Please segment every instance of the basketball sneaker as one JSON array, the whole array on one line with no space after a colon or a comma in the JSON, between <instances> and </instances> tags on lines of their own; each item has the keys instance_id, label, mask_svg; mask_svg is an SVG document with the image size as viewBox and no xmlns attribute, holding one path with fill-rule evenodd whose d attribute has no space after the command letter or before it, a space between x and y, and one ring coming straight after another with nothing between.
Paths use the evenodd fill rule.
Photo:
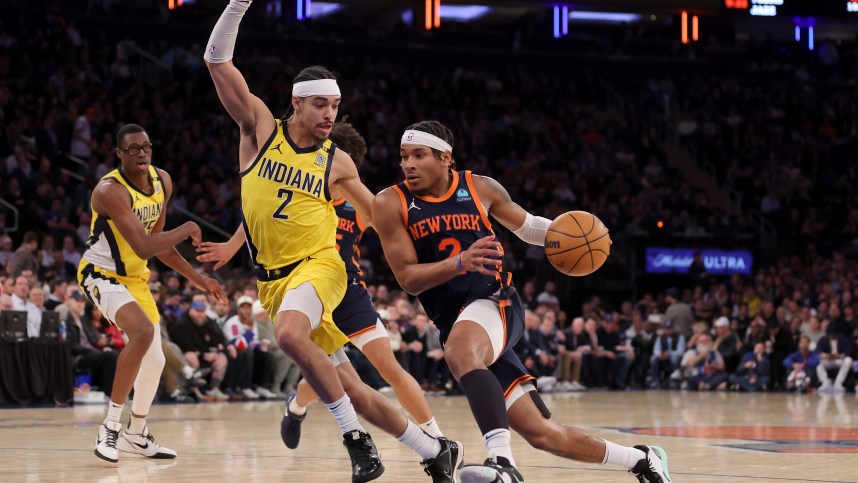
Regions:
<instances>
[{"instance_id":1,"label":"basketball sneaker","mask_svg":"<svg viewBox=\"0 0 858 483\"><path fill-rule=\"evenodd\" d=\"M116 447L120 451L137 454L150 458L157 459L171 459L176 458L178 452L162 446L154 440L154 436L148 431L148 426L145 426L141 434L129 434L127 428L123 431L118 440Z\"/></svg>"},{"instance_id":2,"label":"basketball sneaker","mask_svg":"<svg viewBox=\"0 0 858 483\"><path fill-rule=\"evenodd\" d=\"M299 443L301 434L301 424L306 417L307 412L300 416L293 414L289 409L289 403L297 396L296 391L292 390L286 400L286 410L281 422L281 438L288 449L296 449Z\"/></svg>"},{"instance_id":3,"label":"basketball sneaker","mask_svg":"<svg viewBox=\"0 0 858 483\"><path fill-rule=\"evenodd\" d=\"M637 445L633 447L647 454L645 458L638 461L637 465L629 472L638 479L639 483L672 483L669 473L668 468L667 454L663 448L656 446Z\"/></svg>"},{"instance_id":4,"label":"basketball sneaker","mask_svg":"<svg viewBox=\"0 0 858 483\"><path fill-rule=\"evenodd\" d=\"M94 454L104 460L115 463L118 462L117 440L122 427L120 422L106 421L99 427Z\"/></svg>"},{"instance_id":5,"label":"basketball sneaker","mask_svg":"<svg viewBox=\"0 0 858 483\"><path fill-rule=\"evenodd\" d=\"M438 440L441 445L441 450L435 458L424 460L421 463L426 474L432 477L434 483L455 483L455 471L459 460L463 459L463 445L459 442L450 440L441 436Z\"/></svg>"},{"instance_id":6,"label":"basketball sneaker","mask_svg":"<svg viewBox=\"0 0 858 483\"><path fill-rule=\"evenodd\" d=\"M499 456L494 459L490 458L486 459L483 465L464 465L460 467L459 472L461 483L522 483L524 480L522 476L508 459Z\"/></svg>"},{"instance_id":7,"label":"basketball sneaker","mask_svg":"<svg viewBox=\"0 0 858 483\"><path fill-rule=\"evenodd\" d=\"M355 430L350 432L343 434L343 444L347 449L351 460L352 468L352 483L362 483L377 479L382 475L385 469L379 457L377 449L368 433L359 430Z\"/></svg>"}]
</instances>

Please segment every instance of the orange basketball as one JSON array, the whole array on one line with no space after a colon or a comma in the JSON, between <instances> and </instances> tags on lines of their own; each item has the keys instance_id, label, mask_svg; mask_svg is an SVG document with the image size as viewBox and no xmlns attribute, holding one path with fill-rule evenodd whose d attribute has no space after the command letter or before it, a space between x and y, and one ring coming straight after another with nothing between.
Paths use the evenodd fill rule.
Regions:
<instances>
[{"instance_id":1,"label":"orange basketball","mask_svg":"<svg viewBox=\"0 0 858 483\"><path fill-rule=\"evenodd\" d=\"M546 255L553 266L562 273L572 276L585 276L594 272L603 265L610 253L611 242L609 231L597 217L590 213L582 211L571 211L558 216L551 224L546 232L545 249Z\"/></svg>"}]
</instances>

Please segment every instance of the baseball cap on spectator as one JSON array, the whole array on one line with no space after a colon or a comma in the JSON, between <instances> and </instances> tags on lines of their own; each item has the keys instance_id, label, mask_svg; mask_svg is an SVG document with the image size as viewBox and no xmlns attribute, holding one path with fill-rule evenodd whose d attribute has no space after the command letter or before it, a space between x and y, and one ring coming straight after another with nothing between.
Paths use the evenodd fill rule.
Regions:
<instances>
[{"instance_id":1,"label":"baseball cap on spectator","mask_svg":"<svg viewBox=\"0 0 858 483\"><path fill-rule=\"evenodd\" d=\"M829 323L826 329L826 334L832 334L837 332L837 328L835 323Z\"/></svg>"},{"instance_id":2,"label":"baseball cap on spectator","mask_svg":"<svg viewBox=\"0 0 858 483\"><path fill-rule=\"evenodd\" d=\"M197 301L193 301L190 305L190 309L199 310L206 310L207 308L206 304L204 301L198 300Z\"/></svg>"},{"instance_id":3,"label":"baseball cap on spectator","mask_svg":"<svg viewBox=\"0 0 858 483\"><path fill-rule=\"evenodd\" d=\"M236 305L237 307L246 304L253 305L253 300L250 296L244 295L237 299Z\"/></svg>"},{"instance_id":4,"label":"baseball cap on spectator","mask_svg":"<svg viewBox=\"0 0 858 483\"><path fill-rule=\"evenodd\" d=\"M258 315L265 312L265 310L259 300L257 300L252 303L252 315Z\"/></svg>"},{"instance_id":5,"label":"baseball cap on spectator","mask_svg":"<svg viewBox=\"0 0 858 483\"><path fill-rule=\"evenodd\" d=\"M86 299L84 295L80 290L77 290L73 292L72 291L71 298L78 301L82 301Z\"/></svg>"},{"instance_id":6,"label":"baseball cap on spectator","mask_svg":"<svg viewBox=\"0 0 858 483\"><path fill-rule=\"evenodd\" d=\"M721 317L717 318L714 323L714 327L718 328L721 327L729 327L730 323L727 317Z\"/></svg>"},{"instance_id":7,"label":"baseball cap on spectator","mask_svg":"<svg viewBox=\"0 0 858 483\"><path fill-rule=\"evenodd\" d=\"M679 289L675 287L670 288L665 291L666 295L671 297L677 300L680 300L681 296L681 294Z\"/></svg>"}]
</instances>

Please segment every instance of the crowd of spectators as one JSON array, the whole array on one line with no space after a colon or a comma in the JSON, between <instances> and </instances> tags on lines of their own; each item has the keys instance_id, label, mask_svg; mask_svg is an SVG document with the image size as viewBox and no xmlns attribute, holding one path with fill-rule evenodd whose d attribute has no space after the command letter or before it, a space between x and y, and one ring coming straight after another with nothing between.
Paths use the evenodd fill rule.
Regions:
<instances>
[{"instance_id":1,"label":"crowd of spectators","mask_svg":"<svg viewBox=\"0 0 858 483\"><path fill-rule=\"evenodd\" d=\"M855 140L855 89L822 100L819 86L799 75L763 92L739 80L706 84L719 96L701 96L700 84L641 86L645 95L630 98L640 109L615 108L607 82L583 71L546 76L515 62L486 66L429 63L400 58L381 58L374 62L333 52L322 59L340 78L345 98L341 112L368 139L369 151L361 175L374 192L399 180L396 145L403 127L419 119L440 119L456 134L455 155L460 166L496 177L522 206L549 218L572 208L596 213L618 237L655 235L659 221L681 235L715 234L728 238L749 228L747 218L723 212L670 168L647 121L664 88L670 90L697 124L679 140L727 166L722 179L741 190L790 236L807 237L799 256L783 258L748 277L690 277L685 287L609 303L597 296L573 308L552 282L534 269L543 252L502 233L509 265L528 307L525 336L515 349L546 391L641 388L772 390L817 387L831 392L853 383L851 359L858 359L858 322L854 297L858 296L858 264L850 255L858 217L852 203L854 168L840 169ZM228 233L239 224L239 184L236 169L238 131L221 107L201 59L201 45L124 37L81 27L57 13L25 11L2 19L0 38L0 192L19 212L19 230L0 237L2 309L26 311L29 337L39 337L44 312L58 311L78 369L108 394L123 337L85 299L75 284L76 268L90 230L89 196L96 181L115 166L113 134L123 122L145 125L155 145L154 163L172 174L175 188L167 225L174 225L186 209ZM150 288L160 307L166 360L163 397L172 401L276 398L293 388L299 376L296 366L278 349L249 272L234 262L224 282L233 302L225 305L206 298L177 275L153 263ZM444 361L437 330L408 295L394 287L377 242L369 235L363 248L370 292L387 327L396 357L429 393L457 391ZM248 48L240 41L235 60L254 90L277 113L290 101L290 78L303 66L321 60L307 53ZM382 390L386 384L357 351L348 353L366 382ZM158 57L162 68L141 60L130 39ZM785 94L799 87L810 95L800 102ZM2 225L11 226L11 212L2 210Z\"/></svg>"}]
</instances>

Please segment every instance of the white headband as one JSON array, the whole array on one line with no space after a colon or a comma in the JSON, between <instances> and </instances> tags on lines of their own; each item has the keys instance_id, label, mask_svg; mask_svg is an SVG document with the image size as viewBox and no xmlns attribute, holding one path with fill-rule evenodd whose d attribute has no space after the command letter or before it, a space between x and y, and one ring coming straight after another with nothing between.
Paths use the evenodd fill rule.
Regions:
<instances>
[{"instance_id":1,"label":"white headband","mask_svg":"<svg viewBox=\"0 0 858 483\"><path fill-rule=\"evenodd\" d=\"M452 146L440 138L432 134L423 131L415 130L408 130L403 133L401 140L401 145L420 145L429 147L437 150L441 152L452 152Z\"/></svg>"},{"instance_id":2,"label":"white headband","mask_svg":"<svg viewBox=\"0 0 858 483\"><path fill-rule=\"evenodd\" d=\"M300 98L316 96L340 96L341 92L335 79L321 79L315 80L298 82L293 85L292 95Z\"/></svg>"}]
</instances>

